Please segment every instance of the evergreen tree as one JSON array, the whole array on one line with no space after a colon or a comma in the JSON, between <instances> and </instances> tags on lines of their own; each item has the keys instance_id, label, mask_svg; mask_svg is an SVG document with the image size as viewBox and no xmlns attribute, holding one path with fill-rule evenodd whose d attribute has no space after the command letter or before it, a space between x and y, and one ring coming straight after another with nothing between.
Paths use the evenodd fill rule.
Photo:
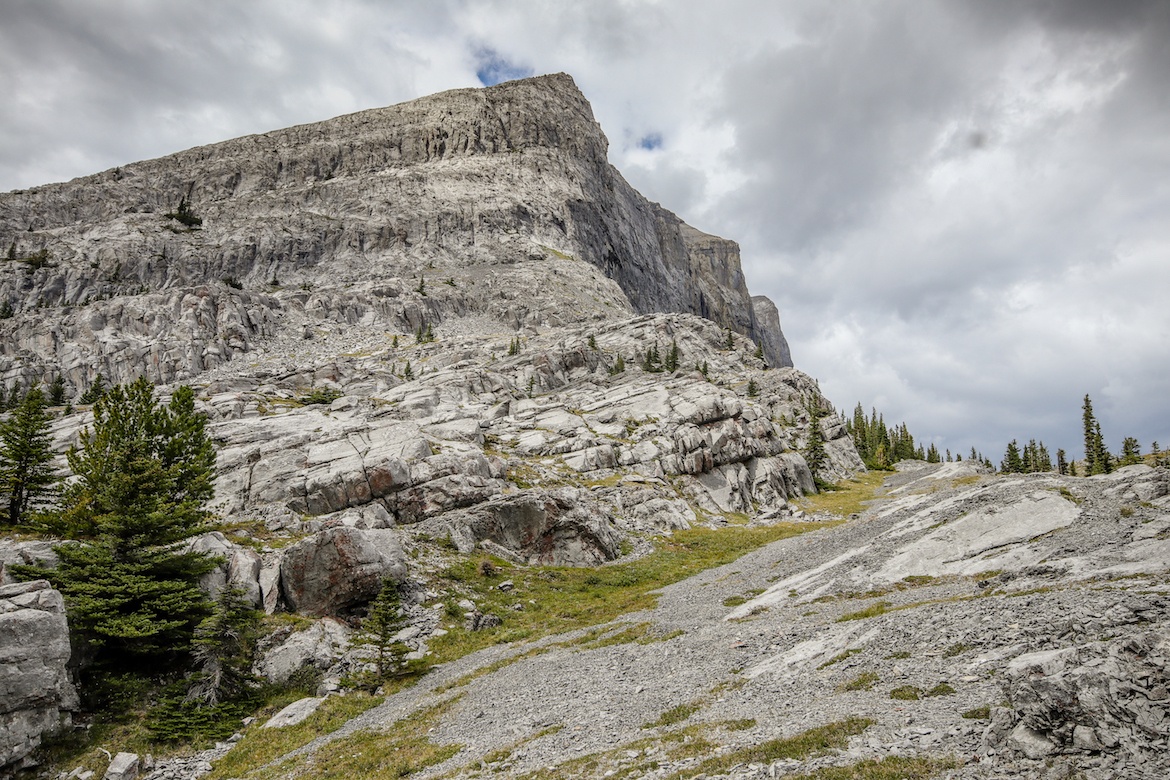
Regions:
<instances>
[{"instance_id":1,"label":"evergreen tree","mask_svg":"<svg viewBox=\"0 0 1170 780\"><path fill-rule=\"evenodd\" d=\"M81 404L86 405L95 404L102 396L106 389L104 377L99 372L89 387L82 395L79 400Z\"/></svg>"},{"instance_id":2,"label":"evergreen tree","mask_svg":"<svg viewBox=\"0 0 1170 780\"><path fill-rule=\"evenodd\" d=\"M1121 466L1134 465L1142 462L1140 451L1140 445L1136 438L1132 437L1127 437L1123 440L1121 458L1118 465Z\"/></svg>"},{"instance_id":3,"label":"evergreen tree","mask_svg":"<svg viewBox=\"0 0 1170 780\"><path fill-rule=\"evenodd\" d=\"M747 388L747 396L753 398L758 396L759 392L758 386L754 379L750 379Z\"/></svg>"},{"instance_id":4,"label":"evergreen tree","mask_svg":"<svg viewBox=\"0 0 1170 780\"><path fill-rule=\"evenodd\" d=\"M1113 463L1110 454L1105 446L1099 422L1095 421L1092 442L1092 459L1087 459L1089 464L1088 473L1090 475L1111 473L1113 469Z\"/></svg>"},{"instance_id":5,"label":"evergreen tree","mask_svg":"<svg viewBox=\"0 0 1170 780\"><path fill-rule=\"evenodd\" d=\"M925 460L930 463L940 463L942 460L940 454L935 446L932 442L926 452ZM949 450L948 452L948 462L949 460Z\"/></svg>"},{"instance_id":6,"label":"evergreen tree","mask_svg":"<svg viewBox=\"0 0 1170 780\"><path fill-rule=\"evenodd\" d=\"M212 706L246 695L257 681L251 671L255 642L259 628L259 617L239 588L224 587L216 597L210 615L200 623L194 632L192 657L197 673L187 692L186 699L200 706Z\"/></svg>"},{"instance_id":7,"label":"evergreen tree","mask_svg":"<svg viewBox=\"0 0 1170 780\"><path fill-rule=\"evenodd\" d=\"M730 328L727 328L726 331L726 344L725 342L726 349L734 349L734 340L732 332Z\"/></svg>"},{"instance_id":8,"label":"evergreen tree","mask_svg":"<svg viewBox=\"0 0 1170 780\"><path fill-rule=\"evenodd\" d=\"M81 542L57 545L60 566L51 572L23 570L21 574L47 577L65 597L70 629L93 649L98 671L121 667L139 670L142 662L171 662L188 651L194 630L210 610L198 586L198 579L216 566L206 554L182 551L176 544L202 530L208 515L201 505L212 497L215 454L206 432L206 416L195 411L193 390L184 386L175 391L168 406L157 405L150 383L142 378L128 386L114 385L95 403L93 428L81 431L79 447L72 447L67 458L76 479L64 489L61 512L52 520L56 531Z\"/></svg>"},{"instance_id":9,"label":"evergreen tree","mask_svg":"<svg viewBox=\"0 0 1170 780\"><path fill-rule=\"evenodd\" d=\"M1060 475L1069 475L1069 465L1066 459L1066 455L1064 449L1058 449L1056 457L1057 459L1057 470Z\"/></svg>"},{"instance_id":10,"label":"evergreen tree","mask_svg":"<svg viewBox=\"0 0 1170 780\"><path fill-rule=\"evenodd\" d=\"M1097 470L1096 458L1098 453L1097 435L1100 430L1094 415L1090 397L1086 394L1083 401L1082 414L1084 447L1086 471L1088 474L1105 473Z\"/></svg>"},{"instance_id":11,"label":"evergreen tree","mask_svg":"<svg viewBox=\"0 0 1170 780\"><path fill-rule=\"evenodd\" d=\"M46 411L44 396L40 388L33 388L5 421L0 422L0 492L7 497L9 523L14 526L21 525L30 507L49 494L56 479L53 473L51 443L49 430L50 418Z\"/></svg>"},{"instance_id":12,"label":"evergreen tree","mask_svg":"<svg viewBox=\"0 0 1170 780\"><path fill-rule=\"evenodd\" d=\"M611 376L625 372L625 361L623 356L618 354L613 365L608 371Z\"/></svg>"},{"instance_id":13,"label":"evergreen tree","mask_svg":"<svg viewBox=\"0 0 1170 780\"><path fill-rule=\"evenodd\" d=\"M1023 463L1017 441L1014 439L1008 444L1000 470L1004 473L1024 473L1024 468Z\"/></svg>"},{"instance_id":14,"label":"evergreen tree","mask_svg":"<svg viewBox=\"0 0 1170 780\"><path fill-rule=\"evenodd\" d=\"M50 386L49 395L49 403L53 406L62 406L65 402L66 386L62 376L57 374Z\"/></svg>"},{"instance_id":15,"label":"evergreen tree","mask_svg":"<svg viewBox=\"0 0 1170 780\"><path fill-rule=\"evenodd\" d=\"M806 402L806 408L810 416L808 441L804 453L805 460L814 478L815 483L820 490L825 484L818 473L827 461L820 421L824 417L824 413L817 399L811 399Z\"/></svg>"},{"instance_id":16,"label":"evergreen tree","mask_svg":"<svg viewBox=\"0 0 1170 780\"><path fill-rule=\"evenodd\" d=\"M370 687L375 687L385 681L413 673L405 659L410 649L395 637L407 624L406 617L402 609L396 583L388 577L383 583L378 596L371 602L367 616L363 621L357 643L371 648L375 654L376 678Z\"/></svg>"},{"instance_id":17,"label":"evergreen tree","mask_svg":"<svg viewBox=\"0 0 1170 780\"><path fill-rule=\"evenodd\" d=\"M672 373L678 369L680 358L680 351L676 340L672 340L670 348L667 353L664 365L665 371Z\"/></svg>"}]
</instances>

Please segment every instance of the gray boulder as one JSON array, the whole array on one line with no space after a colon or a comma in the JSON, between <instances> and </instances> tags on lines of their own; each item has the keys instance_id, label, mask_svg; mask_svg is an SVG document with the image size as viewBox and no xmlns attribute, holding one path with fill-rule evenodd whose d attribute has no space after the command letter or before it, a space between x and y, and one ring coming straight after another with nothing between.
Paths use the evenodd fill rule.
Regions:
<instances>
[{"instance_id":1,"label":"gray boulder","mask_svg":"<svg viewBox=\"0 0 1170 780\"><path fill-rule=\"evenodd\" d=\"M1170 739L1170 638L1159 631L1062 649L1031 653L1012 659L1005 672L1004 690L1011 704L1011 718L993 724L984 739L989 748L1004 745L1034 760L1061 753L1116 753L1139 758L1144 766L1170 768L1164 747Z\"/></svg>"},{"instance_id":2,"label":"gray boulder","mask_svg":"<svg viewBox=\"0 0 1170 780\"><path fill-rule=\"evenodd\" d=\"M78 709L77 695L65 667L71 653L63 600L59 592L52 589L46 580L0 586L0 774L6 768L19 767L39 744L43 735L70 724L71 711Z\"/></svg>"},{"instance_id":3,"label":"gray boulder","mask_svg":"<svg viewBox=\"0 0 1170 780\"><path fill-rule=\"evenodd\" d=\"M336 615L372 599L381 589L383 580L388 577L399 582L406 576L406 557L394 530L365 530L344 526L337 526L325 529L287 548L281 561L280 572L281 591L285 602L292 610L315 616Z\"/></svg>"},{"instance_id":4,"label":"gray boulder","mask_svg":"<svg viewBox=\"0 0 1170 780\"><path fill-rule=\"evenodd\" d=\"M294 632L286 629L267 638L260 650L259 657L254 666L254 671L267 680L278 683L285 683L299 670L306 667L312 667L320 671L326 670L340 659L349 648L351 631L338 621L329 618L314 622L308 629Z\"/></svg>"}]
</instances>

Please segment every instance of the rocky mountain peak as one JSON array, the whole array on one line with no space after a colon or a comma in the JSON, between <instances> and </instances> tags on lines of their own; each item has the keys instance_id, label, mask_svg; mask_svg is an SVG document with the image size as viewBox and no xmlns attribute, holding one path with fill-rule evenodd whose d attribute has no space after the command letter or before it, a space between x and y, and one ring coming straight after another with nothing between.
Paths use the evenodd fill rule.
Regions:
<instances>
[{"instance_id":1,"label":"rocky mountain peak","mask_svg":"<svg viewBox=\"0 0 1170 780\"><path fill-rule=\"evenodd\" d=\"M556 74L479 89L454 90L405 103L196 148L67 182L0 195L0 240L11 260L0 264L0 294L16 315L1 322L0 373L7 384L34 382L61 371L77 393L101 374L122 381L144 372L157 382L190 379L284 328L331 322L409 332L470 314L484 315L513 332L624 314L675 312L695 313L761 344L771 365L792 365L776 318L759 312L747 291L736 243L702 233L636 192L606 160L607 144L587 101L568 75Z\"/></svg>"}]
</instances>

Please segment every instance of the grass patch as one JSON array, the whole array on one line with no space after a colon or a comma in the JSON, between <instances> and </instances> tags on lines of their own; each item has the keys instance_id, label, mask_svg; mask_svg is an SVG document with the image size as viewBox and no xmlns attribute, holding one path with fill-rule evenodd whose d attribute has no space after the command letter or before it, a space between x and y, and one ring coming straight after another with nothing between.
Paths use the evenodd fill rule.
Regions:
<instances>
[{"instance_id":1,"label":"grass patch","mask_svg":"<svg viewBox=\"0 0 1170 780\"><path fill-rule=\"evenodd\" d=\"M979 720L990 720L990 705L982 705L966 711L961 714L964 719Z\"/></svg>"},{"instance_id":2,"label":"grass patch","mask_svg":"<svg viewBox=\"0 0 1170 780\"><path fill-rule=\"evenodd\" d=\"M837 692L846 692L853 691L870 690L880 679L877 673L872 671L866 671L837 687Z\"/></svg>"},{"instance_id":3,"label":"grass patch","mask_svg":"<svg viewBox=\"0 0 1170 780\"><path fill-rule=\"evenodd\" d=\"M807 512L825 512L844 517L863 512L867 503L878 497L883 481L890 475L884 472L871 471L857 475L835 487L838 489L807 496L796 503Z\"/></svg>"},{"instance_id":4,"label":"grass patch","mask_svg":"<svg viewBox=\"0 0 1170 780\"><path fill-rule=\"evenodd\" d=\"M753 718L740 719L720 722L718 725L728 731L742 731L754 728L757 724L757 720Z\"/></svg>"},{"instance_id":5,"label":"grass patch","mask_svg":"<svg viewBox=\"0 0 1170 780\"><path fill-rule=\"evenodd\" d=\"M427 738L428 731L453 702L453 697L429 709L399 720L383 731L360 731L328 743L312 753L289 760L254 775L259 778L287 778L293 776L311 777L315 780L367 780L405 777L442 762L455 755L462 749L462 745L437 745Z\"/></svg>"},{"instance_id":6,"label":"grass patch","mask_svg":"<svg viewBox=\"0 0 1170 780\"><path fill-rule=\"evenodd\" d=\"M894 689L890 693L890 698L897 700L919 700L923 693L921 689L915 686L905 685Z\"/></svg>"},{"instance_id":7,"label":"grass patch","mask_svg":"<svg viewBox=\"0 0 1170 780\"><path fill-rule=\"evenodd\" d=\"M735 765L753 763L767 764L782 759L802 759L824 754L830 750L844 748L849 737L859 734L876 722L869 719L855 717L813 728L792 737L765 741L757 745L731 751L704 761L692 773L680 774L681 777L693 777L698 774L716 774L727 773Z\"/></svg>"},{"instance_id":8,"label":"grass patch","mask_svg":"<svg viewBox=\"0 0 1170 780\"><path fill-rule=\"evenodd\" d=\"M908 651L897 651L887 656L886 658L891 660L906 659L910 657L911 653Z\"/></svg>"},{"instance_id":9,"label":"grass patch","mask_svg":"<svg viewBox=\"0 0 1170 780\"><path fill-rule=\"evenodd\" d=\"M958 764L954 760L919 757L889 756L881 760L869 759L847 766L825 767L810 773L795 775L786 775L786 780L927 780L946 770L956 768Z\"/></svg>"},{"instance_id":10,"label":"grass patch","mask_svg":"<svg viewBox=\"0 0 1170 780\"><path fill-rule=\"evenodd\" d=\"M972 645L964 643L957 643L948 647L943 653L943 657L950 658L958 656L974 648Z\"/></svg>"},{"instance_id":11,"label":"grass patch","mask_svg":"<svg viewBox=\"0 0 1170 780\"><path fill-rule=\"evenodd\" d=\"M356 692L345 696L332 696L322 703L319 709L299 724L283 728L264 729L260 726L267 718L262 716L246 732L241 740L221 759L214 764L209 780L241 777L324 734L331 733L356 716L382 702L384 697Z\"/></svg>"},{"instance_id":12,"label":"grass patch","mask_svg":"<svg viewBox=\"0 0 1170 780\"><path fill-rule=\"evenodd\" d=\"M863 652L863 648L850 648L834 656L817 667L818 670L824 669L835 664L845 660L852 656Z\"/></svg>"},{"instance_id":13,"label":"grass patch","mask_svg":"<svg viewBox=\"0 0 1170 780\"><path fill-rule=\"evenodd\" d=\"M924 696L931 697L951 695L956 693L956 689L946 682L942 682L925 692Z\"/></svg>"},{"instance_id":14,"label":"grass patch","mask_svg":"<svg viewBox=\"0 0 1170 780\"><path fill-rule=\"evenodd\" d=\"M683 722L700 709L702 705L702 701L693 701L688 703L675 706L665 711L655 720L643 724L641 729L650 729L673 725Z\"/></svg>"},{"instance_id":15,"label":"grass patch","mask_svg":"<svg viewBox=\"0 0 1170 780\"><path fill-rule=\"evenodd\" d=\"M892 606L891 602L885 601L879 601L859 611L848 613L836 619L836 623L845 622L853 620L865 619L882 615L890 611Z\"/></svg>"},{"instance_id":16,"label":"grass patch","mask_svg":"<svg viewBox=\"0 0 1170 780\"><path fill-rule=\"evenodd\" d=\"M473 632L458 623L448 626L449 634L432 640L433 663L447 662L493 644L533 639L606 623L625 613L653 608L658 600L653 591L710 568L724 565L761 546L811 530L808 524L789 523L758 527L691 528L657 540L653 553L629 562L592 569L567 567L521 567L500 559L491 559L498 575L513 580L515 587L503 593L478 571L478 561L489 557L481 553L459 560L440 576L448 582L438 584L439 589L449 590L453 584L476 603L481 611L503 616L502 626Z\"/></svg>"}]
</instances>

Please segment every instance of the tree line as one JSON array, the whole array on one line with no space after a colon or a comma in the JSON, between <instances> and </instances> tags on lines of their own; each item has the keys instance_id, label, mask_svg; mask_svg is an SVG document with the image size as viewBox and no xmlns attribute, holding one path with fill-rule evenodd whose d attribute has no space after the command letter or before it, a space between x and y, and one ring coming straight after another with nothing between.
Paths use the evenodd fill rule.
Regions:
<instances>
[{"instance_id":1,"label":"tree line","mask_svg":"<svg viewBox=\"0 0 1170 780\"><path fill-rule=\"evenodd\" d=\"M1123 439L1120 453L1111 453L1105 445L1100 423L1095 417L1090 396L1085 394L1082 407L1084 458L1079 462L1070 460L1064 449L1057 449L1054 456L1043 441L1032 438L1022 447L1017 439L1010 440L998 467L1000 473L1032 473L1055 472L1062 475L1085 476L1109 473L1120 467L1146 462L1156 465L1170 464L1170 457L1160 449L1157 441L1152 442L1149 456L1143 456L1138 439L1128 436ZM850 417L842 415L859 454L868 469L890 469L898 460L915 459L930 462L961 461L965 458L948 450L941 454L933 443L926 448L916 443L905 423L887 426L883 416L873 409L868 416L859 402ZM973 447L967 458L994 470L995 465Z\"/></svg>"}]
</instances>

